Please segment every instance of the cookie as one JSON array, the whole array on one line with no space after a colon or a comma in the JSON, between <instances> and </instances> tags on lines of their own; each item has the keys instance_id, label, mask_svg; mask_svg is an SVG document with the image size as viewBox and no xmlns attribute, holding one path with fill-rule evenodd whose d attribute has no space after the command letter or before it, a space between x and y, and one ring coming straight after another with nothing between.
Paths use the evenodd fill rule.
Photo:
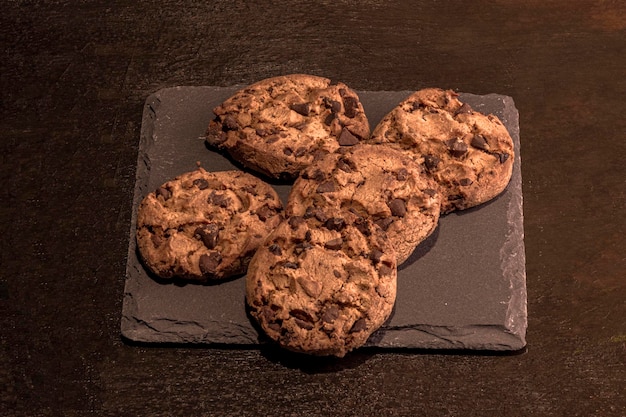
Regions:
<instances>
[{"instance_id":1,"label":"cookie","mask_svg":"<svg viewBox=\"0 0 626 417\"><path fill-rule=\"evenodd\" d=\"M240 90L214 109L215 118L211 121L206 134L206 141L209 146L225 152L246 167L273 178L292 180L320 154L332 152L341 146L353 145L368 137L370 133L369 124L357 94L342 82L333 83L327 78L301 74L294 74L265 79Z\"/></svg>"},{"instance_id":2,"label":"cookie","mask_svg":"<svg viewBox=\"0 0 626 417\"><path fill-rule=\"evenodd\" d=\"M473 109L466 103L460 101L457 95L454 91L431 88L417 91L404 100L382 119L372 133L368 143L387 144L405 151L413 156L439 184L442 195L442 214L465 209L490 201L505 189L511 177L514 158L514 148L512 138L500 120L495 115L485 115Z\"/></svg>"},{"instance_id":3,"label":"cookie","mask_svg":"<svg viewBox=\"0 0 626 417\"><path fill-rule=\"evenodd\" d=\"M246 278L246 298L250 314L269 338L288 350L314 355L343 357L350 351L365 344L370 335L382 325L391 314L396 296L397 266L394 250L381 229L369 220L347 212L335 217L318 210L314 215L304 217L296 216L282 222L270 235L252 259Z\"/></svg>"},{"instance_id":4,"label":"cookie","mask_svg":"<svg viewBox=\"0 0 626 417\"><path fill-rule=\"evenodd\" d=\"M137 245L141 258L148 269L158 277L167 279L176 277L188 280L207 281L226 278L245 273L249 262L257 248L282 219L282 203L274 188L250 174L239 171L208 172L200 168L194 171L183 174L161 186L143 199L138 209L137 220Z\"/></svg>"},{"instance_id":5,"label":"cookie","mask_svg":"<svg viewBox=\"0 0 626 417\"><path fill-rule=\"evenodd\" d=\"M343 148L335 153L328 154L305 169L294 183L288 198L286 209L287 216L303 216L311 209L322 208L336 212L348 210L370 219L385 230L396 252L398 265L403 263L420 243L428 237L436 228L440 214L441 196L437 191L438 187L434 180L424 173L424 169L401 151L379 145L360 144L352 147Z\"/></svg>"}]
</instances>

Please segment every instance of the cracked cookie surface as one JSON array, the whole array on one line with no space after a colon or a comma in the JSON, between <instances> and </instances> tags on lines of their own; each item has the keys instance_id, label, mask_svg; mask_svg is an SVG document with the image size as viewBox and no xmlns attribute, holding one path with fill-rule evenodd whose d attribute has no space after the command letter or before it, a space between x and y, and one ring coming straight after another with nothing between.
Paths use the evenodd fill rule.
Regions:
<instances>
[{"instance_id":1,"label":"cracked cookie surface","mask_svg":"<svg viewBox=\"0 0 626 417\"><path fill-rule=\"evenodd\" d=\"M440 212L441 198L437 191L438 187L434 180L424 173L424 169L401 151L379 145L360 144L350 147L345 147L332 154L328 154L305 169L294 183L288 198L286 209L287 216L304 216L308 211L322 208L336 212L348 210L370 219L385 231L396 252L398 264L404 263L420 242L430 236L437 226Z\"/></svg>"},{"instance_id":2,"label":"cracked cookie surface","mask_svg":"<svg viewBox=\"0 0 626 417\"><path fill-rule=\"evenodd\" d=\"M273 178L292 180L320 154L332 152L343 145L351 145L369 137L370 127L358 95L344 83L334 82L326 78L303 74L292 74L262 80L238 91L213 110L215 117L210 123L206 135L206 141L209 146L225 151L233 158L248 168Z\"/></svg>"},{"instance_id":3,"label":"cracked cookie surface","mask_svg":"<svg viewBox=\"0 0 626 417\"><path fill-rule=\"evenodd\" d=\"M417 91L409 96L388 113L374 129L368 143L385 144L405 151L421 164L438 183L442 197L442 214L465 209L490 201L505 189L511 178L514 158L514 148L512 139L506 128L496 116L482 114L459 100L458 94L450 90L431 88Z\"/></svg>"},{"instance_id":4,"label":"cracked cookie surface","mask_svg":"<svg viewBox=\"0 0 626 417\"><path fill-rule=\"evenodd\" d=\"M319 210L305 217L295 216L284 221L271 233L252 259L246 278L246 299L250 313L268 337L286 349L302 353L342 357L350 351L363 345L372 333L380 327L391 314L396 296L397 266L394 250L382 230L368 219L346 212L334 216Z\"/></svg>"},{"instance_id":5,"label":"cracked cookie surface","mask_svg":"<svg viewBox=\"0 0 626 417\"><path fill-rule=\"evenodd\" d=\"M195 281L207 281L226 278L245 273L250 259L263 240L282 219L282 202L274 189L268 184L250 174L239 171L208 172L200 168L165 183L144 197L138 209L137 218L137 246L144 265L158 277L166 279L175 277Z\"/></svg>"}]
</instances>

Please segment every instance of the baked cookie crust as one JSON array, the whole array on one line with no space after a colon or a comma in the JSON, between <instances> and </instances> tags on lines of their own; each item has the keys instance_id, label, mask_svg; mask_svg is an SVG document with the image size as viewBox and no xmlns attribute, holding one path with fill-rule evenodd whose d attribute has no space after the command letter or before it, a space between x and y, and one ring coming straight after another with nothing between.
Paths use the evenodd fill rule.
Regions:
<instances>
[{"instance_id":1,"label":"baked cookie crust","mask_svg":"<svg viewBox=\"0 0 626 417\"><path fill-rule=\"evenodd\" d=\"M467 104L460 101L455 91L433 88L418 90L409 96L388 113L375 128L368 143L384 144L403 150L413 157L437 181L442 197L442 214L465 209L487 202L498 195L505 189L511 178L514 155L513 141L507 129L495 115L485 115L473 109Z\"/></svg>"},{"instance_id":2,"label":"baked cookie crust","mask_svg":"<svg viewBox=\"0 0 626 417\"><path fill-rule=\"evenodd\" d=\"M325 156L312 164L303 171L292 187L286 206L286 216L302 216L311 210L322 208L336 212L348 210L371 219L385 231L396 252L398 264L404 263L421 242L431 235L437 226L440 213L441 199L436 182L424 173L424 168L401 151L380 145L359 144Z\"/></svg>"},{"instance_id":3,"label":"baked cookie crust","mask_svg":"<svg viewBox=\"0 0 626 417\"><path fill-rule=\"evenodd\" d=\"M156 276L164 279L177 278L195 281L208 281L227 278L245 273L249 262L257 248L282 219L283 205L275 190L268 184L250 174L240 171L208 172L201 168L185 173L166 183L144 197L138 209L136 238L139 254L145 266Z\"/></svg>"},{"instance_id":4,"label":"baked cookie crust","mask_svg":"<svg viewBox=\"0 0 626 417\"><path fill-rule=\"evenodd\" d=\"M246 167L270 177L285 180L292 180L319 155L334 151L341 146L349 146L369 137L370 127L362 105L356 92L343 83L316 76L303 74L291 74L262 80L238 91L213 110L215 117L210 123L206 135L206 141L209 146L226 152L234 159Z\"/></svg>"},{"instance_id":5,"label":"baked cookie crust","mask_svg":"<svg viewBox=\"0 0 626 417\"><path fill-rule=\"evenodd\" d=\"M350 213L342 213L334 217L322 210L304 217L296 216L282 222L261 246L251 261L246 279L246 298L250 313L268 337L287 350L314 355L343 357L350 351L363 345L372 333L380 327L391 314L396 296L397 264L393 248L380 228L367 219Z\"/></svg>"}]
</instances>

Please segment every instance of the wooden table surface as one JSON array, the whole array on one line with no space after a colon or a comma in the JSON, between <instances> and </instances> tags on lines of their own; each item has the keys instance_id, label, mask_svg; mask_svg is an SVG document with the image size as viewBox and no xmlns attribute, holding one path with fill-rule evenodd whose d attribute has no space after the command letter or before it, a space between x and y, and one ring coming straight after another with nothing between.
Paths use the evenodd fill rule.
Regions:
<instances>
[{"instance_id":1,"label":"wooden table surface","mask_svg":"<svg viewBox=\"0 0 626 417\"><path fill-rule=\"evenodd\" d=\"M498 1L223 1L61 0L53 2L3 1L1 20L0 219L0 415L15 416L538 416L626 416L626 104L626 2L608 0ZM477 94L497 93L512 96L520 114L529 318L526 351L515 355L501 355L408 351L380 352L360 351L342 361L302 359L270 349L131 345L119 337L134 178L144 99L163 87L186 85L228 86L295 72L326 76L360 90L414 90L426 87L441 87Z\"/></svg>"}]
</instances>

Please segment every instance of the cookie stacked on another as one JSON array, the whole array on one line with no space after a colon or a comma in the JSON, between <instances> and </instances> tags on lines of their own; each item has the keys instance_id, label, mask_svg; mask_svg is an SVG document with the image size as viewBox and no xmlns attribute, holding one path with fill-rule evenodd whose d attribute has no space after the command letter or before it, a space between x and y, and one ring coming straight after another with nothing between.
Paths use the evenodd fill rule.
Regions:
<instances>
[{"instance_id":1,"label":"cookie stacked on another","mask_svg":"<svg viewBox=\"0 0 626 417\"><path fill-rule=\"evenodd\" d=\"M252 259L246 279L246 297L250 313L267 336L288 350L307 354L343 357L350 351L363 345L372 333L379 328L391 314L396 298L397 265L395 252L384 232L370 220L347 211L330 214L318 209L314 214L307 216L294 216L283 222L271 233Z\"/></svg>"},{"instance_id":2,"label":"cookie stacked on another","mask_svg":"<svg viewBox=\"0 0 626 417\"><path fill-rule=\"evenodd\" d=\"M396 252L398 264L404 263L417 246L433 232L438 223L441 201L437 183L424 173L423 168L406 155L396 149L386 149L378 145L359 144L354 146L343 148L332 154L328 154L305 169L292 187L286 207L286 216L305 215L311 210L322 209L333 212L349 211L370 219L385 231Z\"/></svg>"}]
</instances>

